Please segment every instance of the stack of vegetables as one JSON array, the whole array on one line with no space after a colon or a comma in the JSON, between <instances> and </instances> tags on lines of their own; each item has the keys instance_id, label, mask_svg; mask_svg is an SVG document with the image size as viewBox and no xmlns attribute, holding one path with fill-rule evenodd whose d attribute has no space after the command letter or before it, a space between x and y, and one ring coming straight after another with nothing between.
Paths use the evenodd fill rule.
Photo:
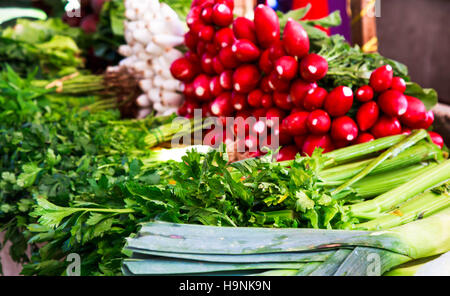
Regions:
<instances>
[{"instance_id":1,"label":"stack of vegetables","mask_svg":"<svg viewBox=\"0 0 450 296\"><path fill-rule=\"evenodd\" d=\"M352 90L347 83L336 86L325 80L329 69L328 60L332 63L330 71L331 77L336 74L335 61L342 57L331 51L323 54L310 53L311 43L308 34L300 23L289 17L280 20L274 10L262 4L255 9L253 21L243 17L233 18L233 2L222 0L193 1L187 21L190 30L185 36L185 44L189 49L185 56L174 62L171 67L172 75L183 82L186 101L177 113L188 118L193 117L195 108L201 108L204 116L217 116L225 126L227 117L242 118L255 117L257 122L234 128L233 141L243 141L248 149L269 145L274 141L271 137L275 135L283 147L280 152L279 160L293 159L297 153L312 154L316 147L322 147L326 152L353 144L366 142L382 137L403 133L409 133L410 129L422 128L427 129L433 123L433 115L417 97L405 96L406 83L403 78L395 76L392 65L382 66L372 72L369 84ZM439 135L432 133L433 138L441 147L443 142ZM245 129L244 139L239 139L238 129ZM212 136L224 140L221 134ZM262 151L253 151L257 155L261 155ZM275 119L282 124L274 123Z\"/></svg>"}]
</instances>

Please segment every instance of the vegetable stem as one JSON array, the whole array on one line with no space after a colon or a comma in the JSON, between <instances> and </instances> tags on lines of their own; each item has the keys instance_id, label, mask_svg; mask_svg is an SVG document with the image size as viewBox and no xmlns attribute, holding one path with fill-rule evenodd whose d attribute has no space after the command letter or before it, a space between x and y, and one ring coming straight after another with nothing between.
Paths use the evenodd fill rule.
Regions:
<instances>
[{"instance_id":1,"label":"vegetable stem","mask_svg":"<svg viewBox=\"0 0 450 296\"><path fill-rule=\"evenodd\" d=\"M342 191L367 175L377 167L384 161L389 158L397 155L404 150L410 147L428 135L425 130L416 130L409 136L383 153L368 164L362 171L352 178L340 186L332 192L332 195L335 195Z\"/></svg>"},{"instance_id":2,"label":"vegetable stem","mask_svg":"<svg viewBox=\"0 0 450 296\"><path fill-rule=\"evenodd\" d=\"M428 167L423 173L398 187L383 194L374 199L350 206L348 208L353 216L361 218L373 219L378 217L380 213L382 213L391 209L395 206L423 192L446 182L450 179L450 160L447 160L436 166Z\"/></svg>"}]
</instances>

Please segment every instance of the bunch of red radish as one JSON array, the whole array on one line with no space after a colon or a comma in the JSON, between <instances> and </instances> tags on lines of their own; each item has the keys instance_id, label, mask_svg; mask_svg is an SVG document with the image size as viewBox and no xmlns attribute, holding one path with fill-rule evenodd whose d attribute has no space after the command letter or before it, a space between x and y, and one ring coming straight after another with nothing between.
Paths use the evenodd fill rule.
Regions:
<instances>
[{"instance_id":1,"label":"bunch of red radish","mask_svg":"<svg viewBox=\"0 0 450 296\"><path fill-rule=\"evenodd\" d=\"M235 141L243 140L248 148L259 147L261 142L270 145L270 135L265 137L268 130L279 138L279 144L283 146L278 155L278 161L293 159L297 153L311 154L319 146L326 152L352 144L367 142L376 138L403 133L416 128L428 128L433 120L433 114L427 111L421 100L403 95L406 88L404 80L394 76L391 66L381 67L373 72L369 85L361 87L355 93L348 86L339 86L329 92L316 83L327 75L328 67L327 59L310 52L310 42L307 34L299 22L289 18L281 37L279 20L274 10L264 5L258 5L254 12L254 21L241 17L233 19L233 0L194 0L186 21L190 30L185 36L185 44L189 49L185 56L175 61L171 67L171 74L184 84L185 102L178 111L180 116L192 117L195 109L202 109L203 116L217 116L226 124L226 117L242 118L255 117L257 122L252 126L245 126L245 139L231 139ZM355 120L346 115L354 105L359 107ZM276 125L274 119L278 119L280 124ZM234 128L235 135L240 127ZM435 139L440 136L431 134Z\"/></svg>"},{"instance_id":2,"label":"bunch of red radish","mask_svg":"<svg viewBox=\"0 0 450 296\"><path fill-rule=\"evenodd\" d=\"M97 27L99 20L99 16L104 3L110 0L79 0L80 5L81 13L80 17L76 16L69 16L68 12L63 15L63 21L73 27L79 27L86 33L94 33L97 31Z\"/></svg>"}]
</instances>

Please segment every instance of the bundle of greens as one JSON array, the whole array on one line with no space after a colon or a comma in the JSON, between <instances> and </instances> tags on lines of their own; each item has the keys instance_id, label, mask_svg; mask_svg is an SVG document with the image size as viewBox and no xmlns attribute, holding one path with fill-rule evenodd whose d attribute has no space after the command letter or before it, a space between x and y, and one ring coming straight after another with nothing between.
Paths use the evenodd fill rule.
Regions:
<instances>
[{"instance_id":1,"label":"bundle of greens","mask_svg":"<svg viewBox=\"0 0 450 296\"><path fill-rule=\"evenodd\" d=\"M96 100L92 97L78 98L55 95L53 91L38 87L32 86L33 75L23 80L10 67L0 76L0 230L6 230L5 241L10 240L13 244L10 250L11 257L20 263L29 261L25 253L28 238L27 233L23 233L29 223L34 223L35 219L29 216L36 202L37 196L44 196L52 202L65 206L91 198L104 205L115 200L104 200L102 192L106 182L120 183L139 174L140 182L154 182L159 178L151 167L158 154L149 151L142 140L148 129L157 125L168 118L155 120L151 118L139 121L121 121L119 111L101 111L94 113L83 110L84 106Z\"/></svg>"},{"instance_id":2,"label":"bundle of greens","mask_svg":"<svg viewBox=\"0 0 450 296\"><path fill-rule=\"evenodd\" d=\"M52 77L70 74L83 66L80 47L82 37L82 33L79 29L71 28L58 19L49 19L45 21L33 21L24 19L20 19L13 27L9 27L2 31L0 38L0 69L4 68L6 63L12 67L18 73L23 76L33 72L35 68L39 69L38 77Z\"/></svg>"}]
</instances>

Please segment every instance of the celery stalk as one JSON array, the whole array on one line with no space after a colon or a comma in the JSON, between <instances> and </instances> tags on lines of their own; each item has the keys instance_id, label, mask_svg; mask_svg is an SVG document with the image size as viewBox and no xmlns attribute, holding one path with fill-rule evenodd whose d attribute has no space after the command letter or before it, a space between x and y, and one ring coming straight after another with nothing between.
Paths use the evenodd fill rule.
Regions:
<instances>
[{"instance_id":1,"label":"celery stalk","mask_svg":"<svg viewBox=\"0 0 450 296\"><path fill-rule=\"evenodd\" d=\"M424 130L418 130L413 132L410 136L393 146L369 163L363 170L340 186L333 191L331 195L335 195L342 191L363 178L371 172L383 162L389 158L396 156L404 150L414 145L414 144L428 136L427 132Z\"/></svg>"},{"instance_id":2,"label":"celery stalk","mask_svg":"<svg viewBox=\"0 0 450 296\"><path fill-rule=\"evenodd\" d=\"M429 189L437 186L446 182L450 179L450 160L448 160L436 166L431 166L420 175L405 183L381 195L374 199L347 207L355 217L371 219L376 218L382 213L391 209L395 206Z\"/></svg>"},{"instance_id":3,"label":"celery stalk","mask_svg":"<svg viewBox=\"0 0 450 296\"><path fill-rule=\"evenodd\" d=\"M360 197L367 199L373 197L383 194L405 183L427 171L432 167L436 167L437 164L433 163L427 165L425 164L417 164L409 167L394 171L382 174L378 174L371 176L369 176L355 183L352 187Z\"/></svg>"},{"instance_id":4,"label":"celery stalk","mask_svg":"<svg viewBox=\"0 0 450 296\"><path fill-rule=\"evenodd\" d=\"M419 218L427 217L450 206L450 194L446 192L440 195L430 191L431 192L426 192L407 201L394 210L382 215L378 218L367 222L355 225L355 229L362 230L373 230L386 229L405 224L413 221Z\"/></svg>"},{"instance_id":5,"label":"celery stalk","mask_svg":"<svg viewBox=\"0 0 450 296\"><path fill-rule=\"evenodd\" d=\"M407 149L394 158L388 159L382 163L367 175L371 175L381 173L406 167L419 162L438 158L440 151L436 146L424 141L412 147ZM345 180L351 178L362 171L374 158L373 158L334 167L322 170L319 175L322 180L326 182Z\"/></svg>"}]
</instances>

